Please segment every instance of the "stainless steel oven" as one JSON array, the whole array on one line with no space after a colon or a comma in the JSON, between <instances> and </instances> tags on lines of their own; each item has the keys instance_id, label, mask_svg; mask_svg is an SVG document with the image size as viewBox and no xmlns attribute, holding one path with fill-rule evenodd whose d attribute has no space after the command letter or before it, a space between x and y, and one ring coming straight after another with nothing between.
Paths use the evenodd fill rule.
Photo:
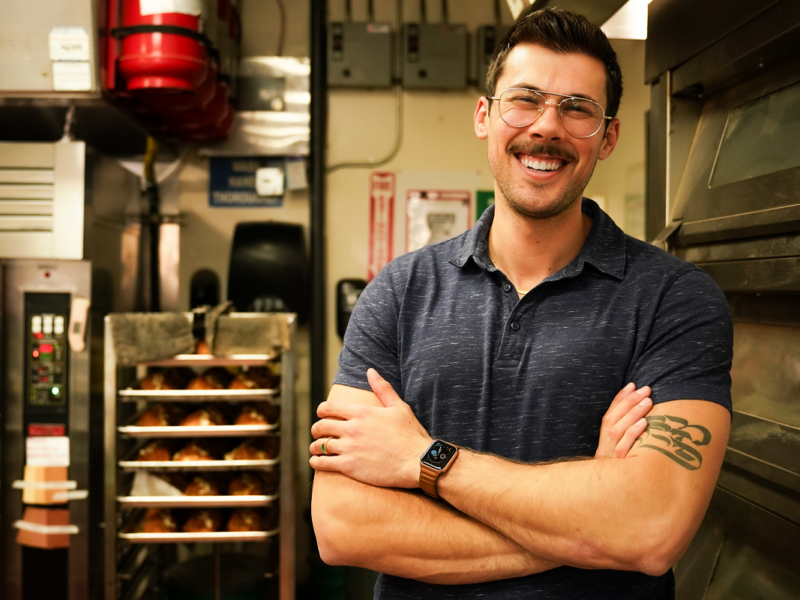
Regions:
<instances>
[{"instance_id":1,"label":"stainless steel oven","mask_svg":"<svg viewBox=\"0 0 800 600\"><path fill-rule=\"evenodd\" d=\"M800 2L785 0L696 4L682 0L654 0L650 5L646 64L652 99L649 120L647 223L649 237L709 273L728 296L734 320L733 409L732 431L723 467L708 513L690 549L675 568L678 599L800 598L800 421L800 142Z\"/></svg>"},{"instance_id":2,"label":"stainless steel oven","mask_svg":"<svg viewBox=\"0 0 800 600\"><path fill-rule=\"evenodd\" d=\"M111 311L134 310L138 295L141 197L139 179L110 158L99 155L81 142L66 141L54 143L0 143L0 297L3 303L0 351L0 413L2 420L0 431L0 597L4 600L83 600L102 597L103 533L103 317ZM59 501L38 493L60 481L68 481L68 498ZM22 532L39 537L35 540L19 538Z\"/></svg>"}]
</instances>

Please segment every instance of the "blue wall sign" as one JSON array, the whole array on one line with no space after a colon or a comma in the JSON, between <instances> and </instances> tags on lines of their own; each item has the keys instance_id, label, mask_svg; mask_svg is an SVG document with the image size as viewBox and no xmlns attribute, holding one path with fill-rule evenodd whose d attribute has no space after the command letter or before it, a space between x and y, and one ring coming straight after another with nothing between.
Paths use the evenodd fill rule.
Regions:
<instances>
[{"instance_id":1,"label":"blue wall sign","mask_svg":"<svg viewBox=\"0 0 800 600\"><path fill-rule=\"evenodd\" d=\"M213 207L280 207L283 203L283 196L257 196L255 185L255 174L257 169L264 167L277 167L283 169L286 161L281 157L211 157L209 171L209 205Z\"/></svg>"}]
</instances>

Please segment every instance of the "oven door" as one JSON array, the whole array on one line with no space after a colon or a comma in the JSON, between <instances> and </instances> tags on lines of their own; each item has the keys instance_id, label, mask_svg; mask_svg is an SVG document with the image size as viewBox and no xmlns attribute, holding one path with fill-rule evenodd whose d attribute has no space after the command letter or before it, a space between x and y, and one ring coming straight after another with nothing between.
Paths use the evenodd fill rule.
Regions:
<instances>
[{"instance_id":1,"label":"oven door","mask_svg":"<svg viewBox=\"0 0 800 600\"><path fill-rule=\"evenodd\" d=\"M732 371L733 421L728 449L709 512L688 552L675 568L678 599L755 598L800 598L800 441L800 58L796 58L705 99L670 216L683 222L671 241L674 254L697 264L712 276L728 297L734 319L734 357Z\"/></svg>"}]
</instances>

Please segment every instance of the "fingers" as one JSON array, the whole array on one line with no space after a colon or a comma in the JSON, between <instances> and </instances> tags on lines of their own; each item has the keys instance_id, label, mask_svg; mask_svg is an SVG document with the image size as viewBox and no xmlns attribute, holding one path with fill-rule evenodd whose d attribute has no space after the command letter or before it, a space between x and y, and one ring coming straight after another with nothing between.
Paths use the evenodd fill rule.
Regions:
<instances>
[{"instance_id":1,"label":"fingers","mask_svg":"<svg viewBox=\"0 0 800 600\"><path fill-rule=\"evenodd\" d=\"M346 422L342 421L326 419L319 420L311 428L311 435L317 440L327 437L342 437L343 435Z\"/></svg>"},{"instance_id":2,"label":"fingers","mask_svg":"<svg viewBox=\"0 0 800 600\"><path fill-rule=\"evenodd\" d=\"M317 408L317 415L321 418L332 418L344 420L349 420L359 415L365 407L361 405L344 402L338 402L322 401Z\"/></svg>"},{"instance_id":3,"label":"fingers","mask_svg":"<svg viewBox=\"0 0 800 600\"><path fill-rule=\"evenodd\" d=\"M609 406L608 412L616 408L623 398L627 397L631 393L635 391L635 384L632 382L630 382L616 395Z\"/></svg>"},{"instance_id":4,"label":"fingers","mask_svg":"<svg viewBox=\"0 0 800 600\"><path fill-rule=\"evenodd\" d=\"M600 457L625 457L628 453L637 439L647 427L647 421L642 419L651 410L653 403L649 395L650 389L647 385L637 390L633 384L628 384L617 395L612 402L602 421L599 444L595 456Z\"/></svg>"},{"instance_id":5,"label":"fingers","mask_svg":"<svg viewBox=\"0 0 800 600\"><path fill-rule=\"evenodd\" d=\"M611 427L615 427L617 423L634 409L641 402L648 399L651 389L649 386L644 386L636 390L631 389L632 384L628 384L616 397L607 411L604 419L604 423ZM644 415L639 413L637 419Z\"/></svg>"},{"instance_id":6,"label":"fingers","mask_svg":"<svg viewBox=\"0 0 800 600\"><path fill-rule=\"evenodd\" d=\"M312 442L309 447L309 450L312 456L325 456L325 457L337 455L339 454L334 447L338 445L341 449L342 442L337 437L325 436Z\"/></svg>"},{"instance_id":7,"label":"fingers","mask_svg":"<svg viewBox=\"0 0 800 600\"><path fill-rule=\"evenodd\" d=\"M367 372L368 381L373 391L386 408L403 403L402 399L400 398L390 384L374 369L370 368Z\"/></svg>"},{"instance_id":8,"label":"fingers","mask_svg":"<svg viewBox=\"0 0 800 600\"><path fill-rule=\"evenodd\" d=\"M646 429L648 424L646 418L641 418L628 428L626 432L614 450L614 456L617 458L624 458L629 453L637 439L643 434Z\"/></svg>"},{"instance_id":9,"label":"fingers","mask_svg":"<svg viewBox=\"0 0 800 600\"><path fill-rule=\"evenodd\" d=\"M314 456L312 455L309 461L309 465L316 471L341 472L340 457L336 456Z\"/></svg>"}]
</instances>

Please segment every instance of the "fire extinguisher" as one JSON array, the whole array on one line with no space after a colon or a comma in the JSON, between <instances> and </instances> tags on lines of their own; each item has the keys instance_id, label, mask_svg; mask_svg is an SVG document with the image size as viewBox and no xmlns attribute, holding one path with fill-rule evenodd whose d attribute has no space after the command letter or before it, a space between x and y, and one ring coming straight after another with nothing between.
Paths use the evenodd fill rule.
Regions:
<instances>
[{"instance_id":1,"label":"fire extinguisher","mask_svg":"<svg viewBox=\"0 0 800 600\"><path fill-rule=\"evenodd\" d=\"M210 74L211 68L210 54L215 52L210 41L202 32L202 0L185 0L178 2L167 0L122 0L121 27L112 29L111 35L121 40L118 62L118 73L125 79L127 90L139 94L165 94L194 93Z\"/></svg>"}]
</instances>

